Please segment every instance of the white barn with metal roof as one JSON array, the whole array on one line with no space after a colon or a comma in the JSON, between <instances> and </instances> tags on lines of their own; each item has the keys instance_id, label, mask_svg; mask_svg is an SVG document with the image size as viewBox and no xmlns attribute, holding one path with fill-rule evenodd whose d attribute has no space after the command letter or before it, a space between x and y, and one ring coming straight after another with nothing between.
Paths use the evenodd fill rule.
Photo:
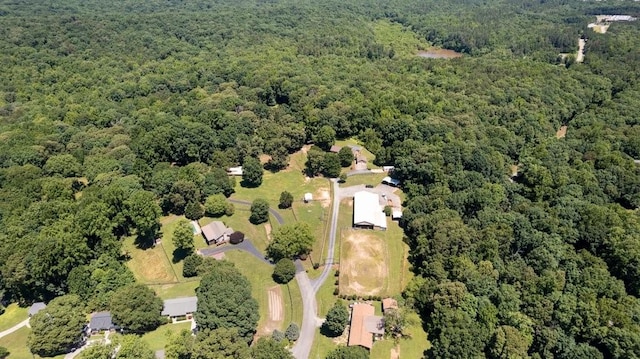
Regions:
<instances>
[{"instance_id":1,"label":"white barn with metal roof","mask_svg":"<svg viewBox=\"0 0 640 359\"><path fill-rule=\"evenodd\" d=\"M379 195L375 193L364 191L359 191L354 194L354 205L353 226L357 228L365 228L387 230L387 221L382 207L379 202Z\"/></svg>"}]
</instances>

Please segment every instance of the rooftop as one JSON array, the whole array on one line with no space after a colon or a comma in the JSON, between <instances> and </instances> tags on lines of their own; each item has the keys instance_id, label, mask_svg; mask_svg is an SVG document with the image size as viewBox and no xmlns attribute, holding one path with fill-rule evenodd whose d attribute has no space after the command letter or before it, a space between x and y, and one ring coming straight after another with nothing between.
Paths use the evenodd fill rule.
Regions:
<instances>
[{"instance_id":1,"label":"rooftop","mask_svg":"<svg viewBox=\"0 0 640 359\"><path fill-rule=\"evenodd\" d=\"M387 229L386 217L379 203L379 195L375 193L364 191L359 191L354 194L354 211L353 224L361 226L371 226L383 228Z\"/></svg>"},{"instance_id":2,"label":"rooftop","mask_svg":"<svg viewBox=\"0 0 640 359\"><path fill-rule=\"evenodd\" d=\"M161 313L164 316L176 317L179 316L184 316L188 314L193 313L197 310L197 297L184 297L182 298L178 298L165 300L163 309Z\"/></svg>"},{"instance_id":3,"label":"rooftop","mask_svg":"<svg viewBox=\"0 0 640 359\"><path fill-rule=\"evenodd\" d=\"M112 317L109 311L99 312L93 314L90 321L89 326L90 330L109 330L115 327L112 321Z\"/></svg>"},{"instance_id":4,"label":"rooftop","mask_svg":"<svg viewBox=\"0 0 640 359\"><path fill-rule=\"evenodd\" d=\"M364 303L355 303L352 307L351 321L348 342L348 346L358 345L366 348L371 349L373 345L373 334L384 334L384 326L379 327L382 319L382 317L374 316L375 310L372 305Z\"/></svg>"},{"instance_id":5,"label":"rooftop","mask_svg":"<svg viewBox=\"0 0 640 359\"><path fill-rule=\"evenodd\" d=\"M230 235L233 231L232 229L225 226L223 222L219 221L213 221L207 225L202 227L201 228L202 233L208 241L214 241L226 235Z\"/></svg>"},{"instance_id":6,"label":"rooftop","mask_svg":"<svg viewBox=\"0 0 640 359\"><path fill-rule=\"evenodd\" d=\"M33 304L32 304L28 310L28 313L29 317L33 316L46 307L46 304L42 302L37 302Z\"/></svg>"}]
</instances>

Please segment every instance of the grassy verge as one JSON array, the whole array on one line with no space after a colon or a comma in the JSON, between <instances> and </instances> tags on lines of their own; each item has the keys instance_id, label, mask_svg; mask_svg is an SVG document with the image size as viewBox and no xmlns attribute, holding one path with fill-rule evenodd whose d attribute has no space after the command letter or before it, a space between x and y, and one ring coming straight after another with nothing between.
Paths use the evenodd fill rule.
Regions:
<instances>
[{"instance_id":1,"label":"grassy verge","mask_svg":"<svg viewBox=\"0 0 640 359\"><path fill-rule=\"evenodd\" d=\"M340 183L340 187L348 187L358 185L370 185L375 186L379 185L384 177L389 175L386 173L368 173L364 174L359 174L348 177L344 183Z\"/></svg>"},{"instance_id":2,"label":"grassy verge","mask_svg":"<svg viewBox=\"0 0 640 359\"><path fill-rule=\"evenodd\" d=\"M13 303L5 308L5 312L0 316L0 331L2 331L12 327L28 318L28 308L23 308L19 307L17 303Z\"/></svg>"},{"instance_id":3,"label":"grassy verge","mask_svg":"<svg viewBox=\"0 0 640 359\"><path fill-rule=\"evenodd\" d=\"M144 284L165 283L176 283L179 279L173 269L170 259L163 248L162 243L151 248L145 249L138 249L134 243L134 237L129 237L124 240L123 245L124 248L131 258L126 264L133 273L137 281Z\"/></svg>"},{"instance_id":4,"label":"grassy verge","mask_svg":"<svg viewBox=\"0 0 640 359\"><path fill-rule=\"evenodd\" d=\"M147 333L142 336L141 339L148 344L153 351L164 349L167 343L168 336L170 332L177 333L184 329L189 330L191 329L191 322L186 322L184 323L170 324L166 324L159 327L155 330Z\"/></svg>"},{"instance_id":5,"label":"grassy verge","mask_svg":"<svg viewBox=\"0 0 640 359\"><path fill-rule=\"evenodd\" d=\"M294 278L291 282L284 286L282 286L282 290L285 310L285 315L283 324L284 328L285 330L289 323L295 323L300 327L302 323L303 311L303 306L302 299L299 287L297 283Z\"/></svg>"}]
</instances>

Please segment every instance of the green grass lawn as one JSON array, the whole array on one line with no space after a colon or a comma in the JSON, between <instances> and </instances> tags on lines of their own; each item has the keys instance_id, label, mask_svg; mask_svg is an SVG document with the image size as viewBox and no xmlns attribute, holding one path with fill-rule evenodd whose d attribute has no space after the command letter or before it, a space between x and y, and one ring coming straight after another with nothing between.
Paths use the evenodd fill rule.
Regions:
<instances>
[{"instance_id":1,"label":"green grass lawn","mask_svg":"<svg viewBox=\"0 0 640 359\"><path fill-rule=\"evenodd\" d=\"M302 323L303 309L302 299L299 287L297 283L294 279L286 285L282 286L282 290L285 309L285 315L283 325L284 330L289 323L296 323L299 327Z\"/></svg>"},{"instance_id":2,"label":"green grass lawn","mask_svg":"<svg viewBox=\"0 0 640 359\"><path fill-rule=\"evenodd\" d=\"M386 173L368 173L364 174L360 174L351 176L350 175L344 183L340 183L340 187L348 187L358 185L367 185L367 184L375 186L379 185L384 177L389 175Z\"/></svg>"},{"instance_id":3,"label":"green grass lawn","mask_svg":"<svg viewBox=\"0 0 640 359\"><path fill-rule=\"evenodd\" d=\"M315 198L319 195L318 190L322 188L329 189L330 185L329 180L322 178L306 178L303 172L305 167L306 155L300 151L291 155L290 165L287 169L274 173L267 171L264 172L262 184L256 188L243 188L238 180L232 198L250 201L260 198L267 200L272 208L277 210L285 217L287 211L278 209L279 200L281 192L286 191L290 192L296 202L301 202L305 193L309 192L313 193Z\"/></svg>"},{"instance_id":4,"label":"green grass lawn","mask_svg":"<svg viewBox=\"0 0 640 359\"><path fill-rule=\"evenodd\" d=\"M22 328L15 332L11 334L4 337L0 338L0 346L5 347L10 353L7 359L25 359L44 358L37 355L32 355L27 346L27 339L30 332L30 329L26 327L22 327ZM60 359L64 358L64 354L50 358L53 359Z\"/></svg>"},{"instance_id":5,"label":"green grass lawn","mask_svg":"<svg viewBox=\"0 0 640 359\"><path fill-rule=\"evenodd\" d=\"M175 261L174 252L176 248L173 242L173 233L180 219L187 219L183 216L179 216L171 215L161 219L162 228L161 226L162 239L161 244L157 245L163 249L166 255L178 281L182 281L186 279L182 276L183 267L183 260ZM196 249L207 247L207 244L201 234L194 235L194 244Z\"/></svg>"},{"instance_id":6,"label":"green grass lawn","mask_svg":"<svg viewBox=\"0 0 640 359\"><path fill-rule=\"evenodd\" d=\"M162 284L152 284L147 286L155 291L158 296L162 299L170 299L174 298L191 296L195 296L195 290L199 285L199 278L193 278L192 280L183 282L176 283Z\"/></svg>"},{"instance_id":7,"label":"green grass lawn","mask_svg":"<svg viewBox=\"0 0 640 359\"><path fill-rule=\"evenodd\" d=\"M138 282L146 284L175 283L179 280L176 273L175 273L170 259L167 255L163 247L164 243L155 246L147 249L138 249L134 243L134 237L127 237L123 242L123 246L125 250L131 258L126 263L129 268Z\"/></svg>"},{"instance_id":8,"label":"green grass lawn","mask_svg":"<svg viewBox=\"0 0 640 359\"><path fill-rule=\"evenodd\" d=\"M168 335L170 332L177 333L184 329L189 330L191 329L191 322L183 322L185 323L167 324L163 325L159 327L155 330L147 333L142 336L141 339L148 344L153 351L164 349L167 343Z\"/></svg>"},{"instance_id":9,"label":"green grass lawn","mask_svg":"<svg viewBox=\"0 0 640 359\"><path fill-rule=\"evenodd\" d=\"M316 239L310 255L311 259L314 263L323 263L327 255L325 252L327 243L329 226L331 211L330 201L323 202L317 201L313 201L308 203L294 203L293 208L297 221L307 223L313 231L313 234ZM306 261L305 264L312 268L312 264L311 261Z\"/></svg>"},{"instance_id":10,"label":"green grass lawn","mask_svg":"<svg viewBox=\"0 0 640 359\"><path fill-rule=\"evenodd\" d=\"M28 318L28 308L24 308L20 307L17 303L13 303L5 308L5 312L0 316L0 331L5 330L23 321Z\"/></svg>"},{"instance_id":11,"label":"green grass lawn","mask_svg":"<svg viewBox=\"0 0 640 359\"><path fill-rule=\"evenodd\" d=\"M349 138L351 139L343 140L339 140L335 142L335 145L345 147L343 146L352 145L356 145L362 147L361 152L367 159L367 167L370 169L379 168L379 166L373 164L373 162L376 156L364 147L364 145L358 140L354 138Z\"/></svg>"}]
</instances>

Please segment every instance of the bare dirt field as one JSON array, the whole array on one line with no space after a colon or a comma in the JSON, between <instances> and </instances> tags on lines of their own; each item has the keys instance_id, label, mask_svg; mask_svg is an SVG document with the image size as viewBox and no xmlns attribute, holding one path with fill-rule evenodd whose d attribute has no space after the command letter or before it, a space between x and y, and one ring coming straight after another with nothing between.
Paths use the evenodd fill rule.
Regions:
<instances>
[{"instance_id":1,"label":"bare dirt field","mask_svg":"<svg viewBox=\"0 0 640 359\"><path fill-rule=\"evenodd\" d=\"M341 248L340 269L339 285L341 294L371 295L375 295L380 293L384 290L388 275L388 267L385 258L386 246L382 238L373 232L366 230L356 230L350 229L343 232Z\"/></svg>"},{"instance_id":2,"label":"bare dirt field","mask_svg":"<svg viewBox=\"0 0 640 359\"><path fill-rule=\"evenodd\" d=\"M316 191L314 195L314 199L320 201L323 208L328 208L331 203L331 196L329 188L325 187L321 187Z\"/></svg>"},{"instance_id":3,"label":"bare dirt field","mask_svg":"<svg viewBox=\"0 0 640 359\"><path fill-rule=\"evenodd\" d=\"M556 138L561 139L559 138L563 138L566 136L567 128L568 128L565 124L558 129L558 130L556 134Z\"/></svg>"},{"instance_id":4,"label":"bare dirt field","mask_svg":"<svg viewBox=\"0 0 640 359\"><path fill-rule=\"evenodd\" d=\"M261 335L267 335L271 334L274 330L282 328L282 323L284 319L284 308L282 295L282 291L280 286L275 286L267 290L268 300L269 318L261 330Z\"/></svg>"}]
</instances>

